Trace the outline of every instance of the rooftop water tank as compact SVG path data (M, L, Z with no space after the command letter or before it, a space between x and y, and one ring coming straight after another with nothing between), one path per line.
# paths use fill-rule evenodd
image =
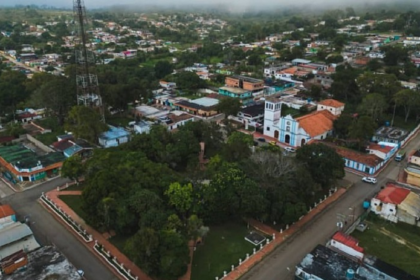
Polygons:
M346 274L346 278L350 280L353 279L354 279L355 273L356 272L352 269L347 269Z

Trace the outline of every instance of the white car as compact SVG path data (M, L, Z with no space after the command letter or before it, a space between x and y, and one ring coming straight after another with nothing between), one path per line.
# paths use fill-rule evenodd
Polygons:
M363 176L362 181L367 183L376 184L377 182L376 178L370 177L364 177Z
M291 153L295 153L297 151L293 148L289 147L285 147L284 150Z

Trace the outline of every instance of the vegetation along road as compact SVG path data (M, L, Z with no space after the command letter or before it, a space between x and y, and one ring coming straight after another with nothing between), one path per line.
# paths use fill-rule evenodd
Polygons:
M338 215L352 215L359 216L363 210L361 206L364 199L373 196L387 181L396 179L401 168L401 164L392 160L389 164L377 177L378 183L375 185L368 184L362 182L360 177L347 173L345 179L349 180L355 183L351 189L335 204L319 216L318 219L301 232L293 239L278 248L270 255L248 272L241 280L275 280L280 279L284 280L293 279L295 269L295 265L299 263L307 253L311 251L318 244L325 244L337 229ZM420 133L416 137L411 140L405 148L408 151L416 149L420 146Z
M1 204L9 204L16 210L19 220L24 220L24 217L29 217L30 221L30 226L34 233L36 238L41 245L55 245L69 260L76 268L84 271L86 279L91 280L99 279L104 280L112 280L117 279L109 269L72 233L58 221L37 202L42 192L46 192L64 184L69 180L61 178L46 182L32 189L6 197L1 200Z

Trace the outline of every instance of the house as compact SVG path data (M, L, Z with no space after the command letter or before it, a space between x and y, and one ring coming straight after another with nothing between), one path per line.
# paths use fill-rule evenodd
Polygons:
M420 149L418 150L417 150L410 156L408 160L410 164L418 165L420 168Z
M380 191L376 196L371 199L371 211L380 216L392 222L396 223L400 221L414 225L420 226L420 196L416 193L412 192L408 189L397 186L393 184L387 184L385 188Z
M387 125L379 128L374 134L372 138L373 143L374 142L384 142L393 143L398 145L398 149L401 145L405 143L405 140L408 134L406 130L395 127L392 127Z
M190 100L181 100L174 102L174 106L177 110L181 110L185 111L190 114L197 116L206 117L210 117L218 114L217 107L218 102L219 104L219 100L215 98L207 97L203 97L198 99Z
M398 145L393 143L384 142L383 142L376 143L371 143L367 146L366 150L370 153L368 154L373 154L385 161L387 161L396 153L398 149Z
M40 248L40 246L36 240L31 230L27 224L16 222L0 229L0 257L4 258L14 254L22 250L29 252L34 250Z
M108 125L109 129L109 130L101 134L98 139L101 146L105 148L114 147L121 145L119 144L127 143L130 139L130 133L125 130L125 129L120 127L116 127Z
M143 133L148 134L150 131L151 127L148 121L140 120L134 124L133 129L136 134L141 134Z
M23 113L17 115L17 120L22 123L27 123L33 120L40 119L42 118L42 116L34 113L27 112L23 112Z
M194 121L194 116L188 114L181 111L172 111L171 113L166 116L158 118L158 122L162 125L163 125L167 127L168 131L172 131L175 130L181 126L185 125L187 122L191 122Z
M268 95L269 95L291 88L295 86L295 83L292 81L276 80L274 81L269 78L264 81L265 85L267 88L265 93Z
M328 99L318 102L317 109L319 111L323 110L327 110L335 116L339 116L344 110L345 104L336 100L332 99Z
M404 170L407 175L407 183L414 186L420 187L420 166L416 164L410 163L405 167L405 169Z
M323 143L335 149L338 154L344 159L345 163L345 167L353 170L371 175L375 174L386 162L374 154L367 154L359 152L346 148L338 146L328 143Z
M23 145L15 145L11 146L6 146L0 147L0 164L3 168L3 172L4 178L13 183L25 181L32 182L58 175L65 158L63 154L59 152L52 152L45 154L37 154Z
M307 280L311 279L322 280L375 280L379 279L390 280L419 280L420 278L411 275L406 272L375 257L367 256L364 257L363 261L358 260L354 260L332 249L322 245L317 245L311 252L306 255L300 263L296 266L295 279L298 280Z
M309 60L297 58L295 59L294 59L291 61L294 66L298 66L298 65L311 63L311 61Z
M364 249L358 245L358 240L353 237L346 234L340 231L337 231L333 236L331 240L328 243L328 247L331 247L340 251L344 253L349 256L362 260L364 257Z
M238 114L238 117L244 120L248 120L248 123L253 123L262 121L264 117L264 103L260 104L257 104L246 107L241 109Z
M282 100L276 97L274 98L267 98L265 103L264 126L264 135L266 135L278 139L279 142L287 144L294 147L298 147L302 146L311 140L321 140L332 134L333 126L333 121L338 117L326 109L322 109L295 119L290 115L281 118L281 110Z
M62 135L57 137L58 141L53 143L52 145L56 151L62 152L65 156L67 158L77 154L84 158L90 157L93 151L94 147L85 140L81 139L74 140L74 139L73 135Z
M17 221L15 212L14 211L11 207L11 206L7 204L5 205L0 205L0 228L12 223L14 223Z
M168 89L172 89L176 88L176 83L172 82L160 81L159 83L162 88Z

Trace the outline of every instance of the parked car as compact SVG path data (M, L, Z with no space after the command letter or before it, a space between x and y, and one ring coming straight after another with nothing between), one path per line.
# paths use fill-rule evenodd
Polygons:
M256 139L260 142L266 142L265 138L260 137L261 138Z
M289 147L285 147L284 150L291 153L295 153L297 151L293 148Z
M276 142L277 141L270 141L270 143L268 144L275 146L277 145Z
M258 146L260 144L256 141L253 141L253 146Z
M370 177L363 177L362 180L364 182L372 184L376 184L377 182L376 178Z

